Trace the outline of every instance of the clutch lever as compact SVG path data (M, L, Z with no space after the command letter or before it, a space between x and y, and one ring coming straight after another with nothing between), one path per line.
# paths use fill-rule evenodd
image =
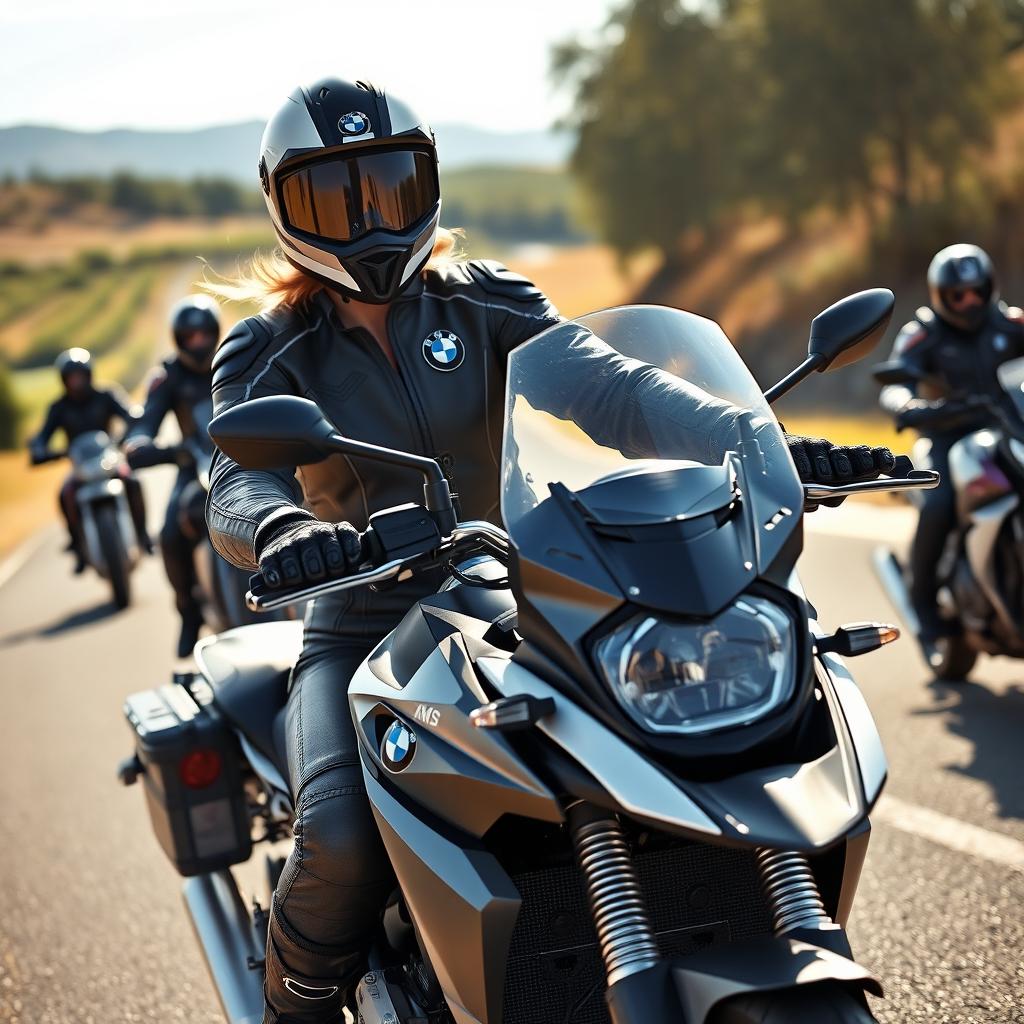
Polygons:
M269 588L259 572L249 577L249 589L246 594L246 606L254 612L271 611L332 593L383 582L396 578L408 562L407 558L394 560L377 567L372 567L356 574L328 579L312 585L295 589Z

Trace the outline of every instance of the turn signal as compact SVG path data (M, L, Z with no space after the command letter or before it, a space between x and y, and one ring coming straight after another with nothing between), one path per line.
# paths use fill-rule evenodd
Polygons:
M222 768L222 762L220 754L213 750L193 750L186 755L179 761L178 770L180 779L187 786L194 789L204 788L212 784L219 778Z
M844 625L838 628L834 634L815 638L815 645L819 654L834 653L849 657L871 652L899 638L901 631L893 624L864 622Z

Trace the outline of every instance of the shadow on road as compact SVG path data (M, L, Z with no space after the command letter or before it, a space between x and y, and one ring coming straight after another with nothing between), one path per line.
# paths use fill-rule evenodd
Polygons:
M119 610L112 601L89 608L68 613L47 625L0 636L0 648L14 646L27 641L51 638L92 624L118 614Z
M942 715L950 732L971 741L974 747L972 762L966 766L952 765L948 770L982 781L989 786L997 803L997 812L1001 817L1024 819L1024 789L1020 782L1022 737L1024 733L1024 686L1016 684L997 694L980 684L968 682L946 682L935 680L928 684L937 702L933 707L916 711L920 715Z

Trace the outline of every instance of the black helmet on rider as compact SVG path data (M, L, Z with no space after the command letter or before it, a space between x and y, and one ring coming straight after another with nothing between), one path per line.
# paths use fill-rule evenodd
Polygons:
M404 103L368 83L325 78L295 90L268 122L262 139L259 172L267 206L286 259L345 297L376 304L390 302L412 281L430 257L436 237L441 205L434 135L428 126Z
M171 325L174 342L183 363L189 368L197 372L207 372L210 368L220 335L220 313L218 305L211 299L205 296L189 296L175 306L171 316Z
M976 245L965 243L958 243L940 250L934 257L928 269L928 283L931 305L937 315L956 329L972 332L979 330L986 322L991 305L999 300L992 262L986 252Z
M90 389L92 381L92 358L90 352L84 348L74 347L59 353L54 365L60 375L66 393L74 397L79 397Z

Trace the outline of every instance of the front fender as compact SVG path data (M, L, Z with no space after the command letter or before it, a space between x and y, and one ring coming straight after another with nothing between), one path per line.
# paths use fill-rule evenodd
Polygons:
M725 1000L746 994L775 992L804 985L830 981L879 996L883 994L881 984L871 972L848 957L794 938L766 936L722 946L660 963L649 969L626 977L608 989L607 998L613 1024L638 1024L642 1021L682 1021L686 1024L705 1024L715 1007Z

